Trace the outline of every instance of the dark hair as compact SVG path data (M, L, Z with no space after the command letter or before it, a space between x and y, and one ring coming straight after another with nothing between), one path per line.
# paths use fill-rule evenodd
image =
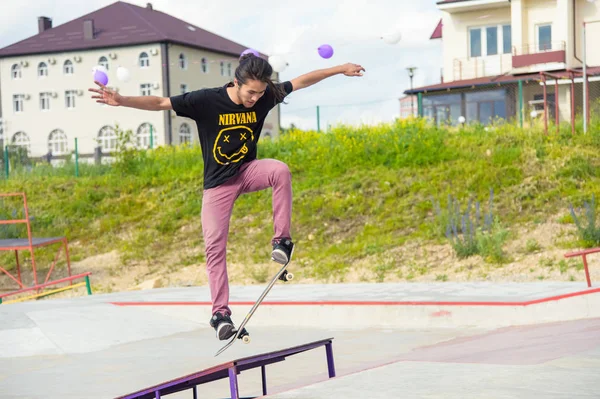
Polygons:
M267 83L269 90L271 90L277 102L282 102L285 97L285 94L282 88L274 83L271 77L273 73L273 68L268 62L268 61L251 53L248 53L240 57L239 64L235 71L235 77L240 85L244 84L249 80L256 80Z

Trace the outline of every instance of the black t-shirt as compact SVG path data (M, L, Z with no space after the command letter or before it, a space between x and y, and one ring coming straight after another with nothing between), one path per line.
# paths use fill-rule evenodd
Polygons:
M170 97L172 106L177 115L194 119L198 127L199 139L203 155L204 167L204 188L208 189L222 184L235 175L242 164L256 159L256 146L266 117L270 110L278 104L273 92L268 87L262 97L249 109L232 101L227 92L228 82L226 86L198 90L180 95ZM293 88L291 82L287 81L277 85L282 88L286 95L292 92Z

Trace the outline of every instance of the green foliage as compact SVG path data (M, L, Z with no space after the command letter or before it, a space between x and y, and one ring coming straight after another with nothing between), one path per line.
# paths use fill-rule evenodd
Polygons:
M337 126L324 133L291 129L276 140L264 140L259 145L259 158L275 158L287 163L292 171L294 195L292 233L298 244L295 257L302 265L302 275L333 282L343 281L352 265L368 256L386 260L372 266L376 281L382 281L395 271L396 263L387 259L389 251L410 239L445 239L446 225L452 221L456 229L455 242L465 256L477 252L490 262L505 262L507 258L502 251L510 227L518 223L535 221L541 215L554 215L585 198L589 198L600 184L600 159L596 155L600 149L600 121L592 121L588 135L564 133L544 135L542 131L505 124L486 131L481 127L439 128L420 118L386 124L359 127ZM73 159L60 168L34 162L2 181L4 192L26 192L34 220L34 232L40 236L66 235L73 244L71 255L77 259L117 250L126 262L144 261L158 266L168 255L170 264L181 265L203 262L203 257L184 253L189 248L204 252L200 220L203 180L202 153L198 146L171 146L142 151L131 146L131 132L118 129L121 148L112 165L79 165L80 177L75 179ZM272 231L271 190L241 195L233 209L228 246L228 261L250 266L248 276L257 281L264 279L263 269L253 267L268 261ZM437 210L432 198L447 198L453 193L465 193L465 197L486 198L491 186L495 189L493 219L486 221L482 211L474 224L478 212L473 202L469 217L473 226L462 223L446 204ZM14 262L14 254L1 254L0 260L9 265ZM419 277L420 269L405 272L406 280ZM13 207L2 208L1 217L11 217ZM579 223L585 229L589 219L581 217ZM6 237L18 233L4 231Z
M584 201L583 204L583 210L579 210L584 214L577 215L576 209L569 203L570 214L577 228L581 242L586 247L595 247L600 245L600 226L597 225L597 208L594 195L593 193L590 202Z

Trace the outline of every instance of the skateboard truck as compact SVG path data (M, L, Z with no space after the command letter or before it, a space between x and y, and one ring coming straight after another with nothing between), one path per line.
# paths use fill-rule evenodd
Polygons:
M294 275L286 270L279 276L279 280L281 280L285 282L290 281L294 278Z

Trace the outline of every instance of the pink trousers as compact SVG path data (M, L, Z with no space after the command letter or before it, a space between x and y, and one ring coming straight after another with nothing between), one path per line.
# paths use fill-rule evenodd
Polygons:
M291 238L290 232L292 203L292 197L291 174L286 164L280 161L272 159L262 159L249 162L241 167L239 173L222 185L204 190L201 217L205 247L208 277L212 303L212 313L232 314L229 305L229 286L226 261L226 249L230 220L235 200L242 194L261 190L272 187L273 223L274 231L273 242L284 237Z

